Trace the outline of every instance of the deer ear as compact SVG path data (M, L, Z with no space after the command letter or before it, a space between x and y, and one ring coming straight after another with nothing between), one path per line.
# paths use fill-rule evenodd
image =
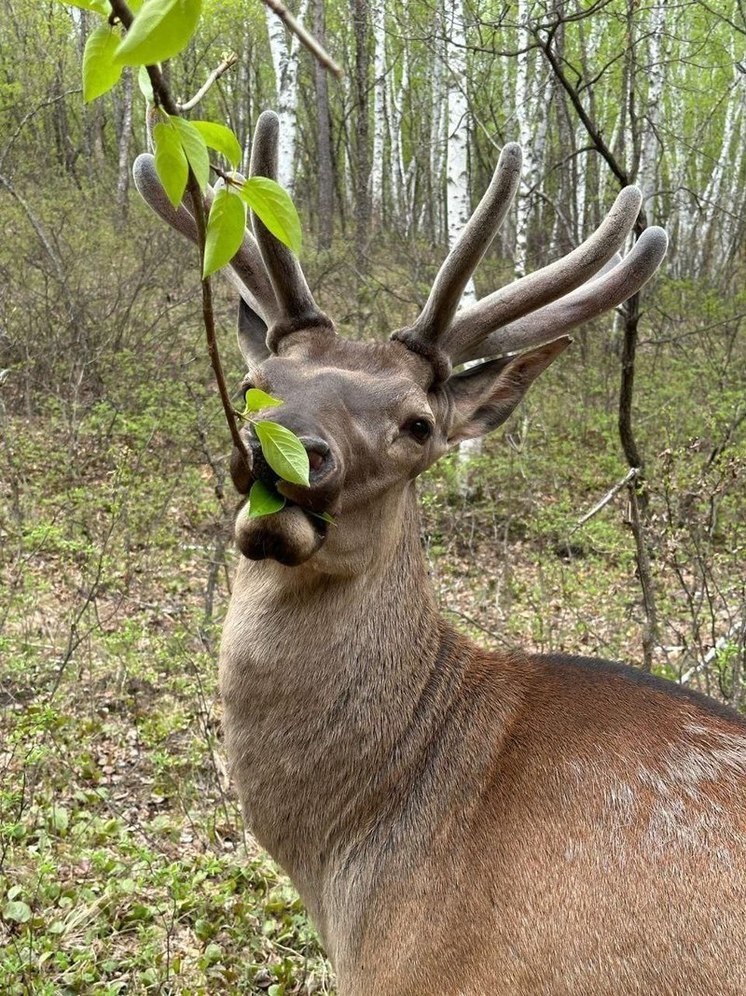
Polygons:
M239 303L237 330L237 337L240 350L249 367L262 363L270 354L266 344L267 325L259 315L242 297Z
M522 399L531 384L573 341L568 337L563 337L538 348L516 355L492 360L466 370L451 377L446 385L452 401L454 414L452 428L448 438L449 445L454 445L464 440L481 436L493 430L507 420Z

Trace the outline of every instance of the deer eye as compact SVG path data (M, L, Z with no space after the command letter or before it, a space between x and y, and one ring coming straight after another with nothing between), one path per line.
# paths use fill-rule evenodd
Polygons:
M430 438L433 430L433 426L427 419L421 418L416 418L406 423L402 430L414 438L418 443L423 444Z

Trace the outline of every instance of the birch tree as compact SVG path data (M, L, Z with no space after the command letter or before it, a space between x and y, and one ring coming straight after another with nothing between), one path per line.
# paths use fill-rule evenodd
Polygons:
M314 73L316 93L316 119L318 134L318 190L319 244L322 249L328 249L332 244L334 219L333 214L334 201L333 190L333 158L327 74L326 69L315 59L314 64ZM326 30L324 0L314 0L314 32L317 39L322 45L326 45Z
M295 181L297 131L298 77L300 50L300 42L295 34L289 38L282 20L267 6L266 13L270 47L275 74L277 103L276 110L280 119L278 162L278 182L292 194ZM308 0L302 0L297 17L300 22L305 21L308 7Z
M650 8L648 19L648 60L647 69L648 89L640 148L640 158L638 172L638 183L643 196L643 207L648 223L652 224L655 217L653 201L657 187L657 169L660 153L658 137L664 85L663 43L666 25L666 4L662 2Z
M352 0L352 9L355 45L355 63L354 86L356 116L355 133L355 172L354 179L356 262L359 272L364 271L366 264L366 253L370 228L370 205L369 186L370 164L369 131L369 7L368 0Z
M447 85L446 204L448 243L449 250L453 247L471 214L468 165L469 117L467 89L466 35L463 0L446 0L444 7L444 21L446 45L445 51L448 70ZM463 441L459 447L459 459L463 464L482 452L481 438ZM476 299L475 285L471 276L463 291L460 307L474 303ZM461 487L463 492L468 493L469 485L465 470L462 466Z
M440 3L436 0L433 13L434 40L435 39L431 80L431 101L429 155L431 228L433 240L438 240L443 233L443 214L441 190L441 184L445 163L448 130L446 65L447 61L447 37L443 10Z
M742 128L746 103L746 78L739 68L735 67L733 85L727 101L721 147L702 198L703 209L710 217L701 225L696 244L697 248L694 257L694 271L699 272L705 267L708 252L711 268L716 271L724 266L730 250L730 230L733 226L732 214L720 210L726 200L730 201L733 194L733 177L738 184L739 178L738 162L743 160L743 133Z
M386 37L385 33L386 13L386 0L371 0L371 21L374 47L373 62L374 84L373 131L373 147L370 178L370 201L373 224L379 226L383 219L384 142L386 127Z
M531 0L518 0L518 53L516 58L515 112L518 125L519 140L523 154L522 178L518 194L516 210L516 231L514 265L516 277L522 277L527 271L528 237L532 194L537 178L537 160L540 142L535 125L537 118L535 105L536 101L532 75L532 33L530 28ZM546 114L542 114L541 119L546 121Z
M131 69L127 68L123 74L123 82L121 104L121 120L118 144L118 174L116 196L116 203L123 217L126 217L130 170L130 147L132 131L133 93L133 75Z
M469 112L467 96L466 36L464 18L463 0L446 0L444 7L444 21L446 45L446 65L448 69L447 88L446 199L447 233L449 249L453 246L470 216L469 178L468 171ZM474 284L470 278L463 292L461 305L473 303L476 299Z

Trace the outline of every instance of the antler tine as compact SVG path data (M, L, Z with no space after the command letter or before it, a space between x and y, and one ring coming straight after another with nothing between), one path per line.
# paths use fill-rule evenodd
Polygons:
M411 328L396 333L392 336L418 352L431 352L426 348L437 343L451 323L459 305L464 288L493 239L511 204L519 184L522 154L518 143L509 143L503 149L488 189L440 269L423 310Z
M617 306L637 292L655 272L666 254L668 239L665 231L657 227L650 227L644 231L632 249L622 261L594 279L562 298L502 327L468 350L461 350L453 362L460 363L485 357L501 355L546 343L564 335L573 328Z
M504 287L457 314L451 326L443 337L442 348L452 356L468 354L493 331L567 294L590 279L613 255L631 229L638 215L642 199L639 189L627 186L619 194L609 213L595 232L584 242L566 256Z
M274 352L281 338L290 333L310 326L326 328L333 332L333 323L318 307L308 286L299 263L292 251L273 236L253 211L252 221L258 244L280 307L280 319L268 332L268 346ZM265 111L260 115L255 129L251 160L251 175L266 177L275 180L277 174L279 120L275 112Z
M277 319L279 311L276 299L258 245L251 232L246 231L243 243L231 262L231 278L244 300L269 324ZM171 226L194 244L198 243L197 228L193 217L183 202L175 209L163 189L156 172L154 157L146 153L137 157L133 165L133 177L138 191L151 209ZM208 187L204 195L209 209L212 201L213 193Z

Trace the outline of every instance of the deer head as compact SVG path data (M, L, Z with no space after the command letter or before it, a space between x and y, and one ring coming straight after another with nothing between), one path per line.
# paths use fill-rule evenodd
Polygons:
M308 451L311 471L309 488L281 482L264 461L251 428L243 430L251 461L250 467L234 452L231 471L237 491L246 494L256 478L277 486L289 501L283 511L261 518L237 517L236 538L241 553L253 560L272 558L287 566L312 565L315 570L333 573L354 570L388 535L394 543L406 496L414 479L460 441L489 433L509 417L534 379L571 344L567 331L626 300L652 276L665 254L667 239L662 229L648 228L622 262L616 254L637 218L642 198L633 186L622 190L601 226L571 254L491 294L468 308L457 310L466 283L491 242L514 197L519 181L522 154L516 144L504 147L491 184L439 272L423 310L412 325L394 332L387 341L359 342L340 337L332 320L317 306L294 254L273 237L256 216L230 268L241 297L237 337L249 370L242 388L257 386L285 403L258 416L280 422L300 437ZM143 155L135 163L136 186L150 206L180 232L196 242L196 226L186 206L174 211L158 182L152 157ZM252 175L276 178L278 118L266 111L257 123L251 163ZM335 519L332 528L316 513L328 513ZM455 369L468 360L484 360L464 370Z

